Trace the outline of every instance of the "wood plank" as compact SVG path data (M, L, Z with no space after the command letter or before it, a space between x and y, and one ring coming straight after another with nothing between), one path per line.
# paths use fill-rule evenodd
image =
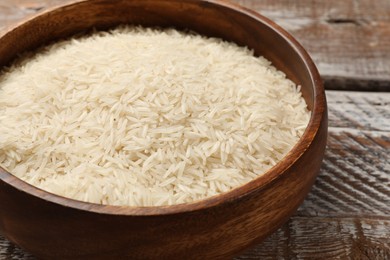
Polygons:
M329 118L329 126L328 145L321 171L312 190L296 214L302 216L344 217L349 216L390 216L390 104L390 93L367 93L357 92L327 91Z
M311 54L323 77L327 89L350 89L386 91L390 91L390 15L390 2L386 0L348 0L344 1L332 0L327 1L317 0L303 0L299 1L281 0L230 0L259 12L275 21L295 36ZM12 23L47 7L66 2L66 0L2 0L0 4L0 29L6 25Z
M360 216L390 216L390 158L389 154L390 146L390 132L382 132L378 135L373 135L368 132L360 132L344 130L339 132L329 129L328 146L323 164L320 173L312 190L296 214L302 216L325 216L329 217Z
M329 125L333 127L375 131L390 131L390 93L345 92L335 91L327 91L327 97L329 117Z
M18 21L24 18L29 15L33 14L51 5L60 3L65 1L55 0L2 0L0 3L0 29L5 26Z
M0 235L0 259L3 260L35 260L36 258L31 255L18 247L14 245L3 237L4 236Z
M390 218L382 220L366 218L344 218L338 219L314 217L316 218L298 217L293 217L284 226L262 243L247 252L236 258L236 260L265 259L370 259L390 259L390 242L389 238L390 230Z
M343 1L333 0L303 0L299 1L281 0L235 0L235 2L254 10L274 20L297 38L312 56L318 67L328 89L357 89L390 91L390 15L390 0L347 0Z

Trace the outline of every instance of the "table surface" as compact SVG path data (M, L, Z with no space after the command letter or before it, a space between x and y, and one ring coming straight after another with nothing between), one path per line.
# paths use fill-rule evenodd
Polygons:
M274 20L297 38L312 56L318 67L325 83L329 109L329 131L327 151L319 176L307 198L290 220L266 240L235 259L252 259L390 259L390 0L303 0L299 1L283 0L235 0L235 2L254 10ZM65 2L64 0L0 0L0 30L10 24L53 5ZM33 259L35 258L0 236L0 259Z

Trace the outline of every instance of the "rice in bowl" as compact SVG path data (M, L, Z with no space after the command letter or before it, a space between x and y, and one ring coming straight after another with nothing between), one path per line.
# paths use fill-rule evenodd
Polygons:
M285 156L297 142L308 124L310 114L297 86L262 57L254 57L253 52L229 42L171 29L163 30L124 26L108 32L98 32L88 36L70 39L45 47L36 54L17 63L2 74L0 82L0 164L21 179L44 190L73 199L100 204L138 206L170 205L191 202L229 191L263 174Z

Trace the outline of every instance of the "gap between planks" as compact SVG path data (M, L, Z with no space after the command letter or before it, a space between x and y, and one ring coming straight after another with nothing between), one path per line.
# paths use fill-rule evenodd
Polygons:
M390 2L386 0L347 0L343 1L335 0L304 0L300 1L280 0L235 0L233 1L260 13L275 21L297 38L312 56L319 69L327 89L335 89L377 91L390 91L390 15Z

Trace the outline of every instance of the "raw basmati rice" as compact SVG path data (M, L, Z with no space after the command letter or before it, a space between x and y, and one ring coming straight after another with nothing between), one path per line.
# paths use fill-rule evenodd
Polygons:
M195 201L231 190L261 175L282 159L299 139L307 125L310 115L298 87L262 57L254 57L252 51L224 41L169 29L163 30L124 26L114 30L71 39L47 46L31 57L22 59L2 74L0 80L0 164L16 176L35 186L53 193L78 200L101 204L139 206L171 205Z

